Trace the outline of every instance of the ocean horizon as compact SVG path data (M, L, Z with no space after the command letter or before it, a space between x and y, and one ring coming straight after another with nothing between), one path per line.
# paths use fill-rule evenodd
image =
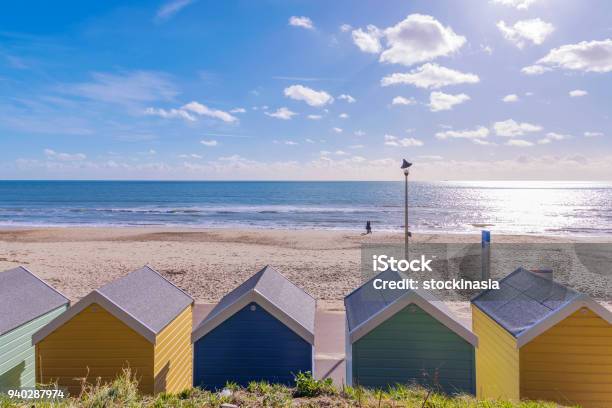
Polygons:
M399 231L403 228L404 191L402 181L143 181L12 180L0 182L0 227L62 227L75 226L120 227L139 226L213 228L322 229L338 230L363 230L366 222L371 221L374 230ZM612 182L550 181L447 181L433 182L413 181L409 189L409 224L412 231L432 233L478 233L482 228L501 234L519 234L605 236L612 235Z

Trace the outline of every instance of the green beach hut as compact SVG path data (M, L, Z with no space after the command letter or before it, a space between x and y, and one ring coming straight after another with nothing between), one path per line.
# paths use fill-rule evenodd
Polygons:
M49 322L66 310L69 300L35 275L23 267L0 272L0 393L12 389L17 389L35 386L35 348L32 343L32 335Z
M384 389L399 384L403 385L416 383L448 394L469 393L473 394L475 390L475 350L477 338L470 329L456 318L443 302L426 291L405 289L379 289L381 281L399 281L405 278L397 272L388 270L374 277L345 297L346 319L346 380L349 385Z

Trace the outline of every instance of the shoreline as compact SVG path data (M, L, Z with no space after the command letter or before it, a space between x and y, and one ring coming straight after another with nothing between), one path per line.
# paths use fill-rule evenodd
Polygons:
M253 225L247 226L205 226L197 225L191 226L186 224L166 225L153 224L149 225L107 224L51 224L13 225L0 223L0 233L10 231L49 230L139 230L147 231L156 230L179 232L250 231L309 232L313 231L358 234L363 234L364 228L338 228L316 227L290 227L273 228L266 226L257 226ZM495 231L487 228L492 226L474 227L479 229L472 232L468 231L420 230L411 230L412 234L423 236L437 236L441 235L454 236L472 236L480 239L480 231L489 230L493 236L516 237L530 237L536 239L552 238L572 242L594 241L599 242L612 242L612 233L600 234L553 233L502 231ZM379 229L373 228L375 235L403 235L403 229Z
M272 265L297 285L315 297L322 309L341 310L343 297L362 283L361 264L361 248L363 244L402 244L403 233L375 232L367 237L356 231L236 229L137 227L114 228L86 227L44 228L0 228L0 271L20 266L26 267L75 301L84 296L92 290L146 264L151 266L182 289L191 294L198 303L216 302L224 295L267 264ZM596 242L612 242L612 238L583 239L576 237L565 237L493 234L493 243L536 244L554 244ZM439 243L480 244L480 234L414 234L413 243Z

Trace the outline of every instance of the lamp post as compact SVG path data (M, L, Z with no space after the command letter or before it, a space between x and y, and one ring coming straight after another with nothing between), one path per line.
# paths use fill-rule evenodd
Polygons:
M408 184L409 168L413 165L404 158L401 167L405 176L405 217L404 226L405 234L404 253L405 259L409 261L409 240L410 234L408 226Z

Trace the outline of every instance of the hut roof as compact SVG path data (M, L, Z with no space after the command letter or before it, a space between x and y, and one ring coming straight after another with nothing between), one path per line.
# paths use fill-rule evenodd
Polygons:
M483 292L472 299L472 303L512 335L519 340L519 347L523 345L572 313L582 307L588 308L612 323L612 313L587 296L559 283L533 273L523 268L519 268L499 281L499 289L491 289Z
M266 266L222 298L219 302L196 329L193 334L192 338L195 342L251 302L256 302L269 313L278 319L311 344L314 344L314 325L316 305L315 299L295 285L280 273L270 266Z
M18 267L0 273L0 336L59 307L70 303L69 299L53 288L24 267Z
M374 329L382 323L410 304L415 304L475 347L477 343L477 337L467 326L456 317L444 303L428 291L420 289L416 290L390 289L375 289L373 283L376 278L385 281L400 281L406 278L398 272L390 270L386 270L372 278L345 297L344 301L345 305L349 335L351 344Z
M93 291L78 302L66 312L59 316L34 335L34 342L36 343L58 328L88 306L94 303L98 304L150 341L155 343L156 335L171 322L187 307L193 303L193 299L150 267L146 266L103 286Z

